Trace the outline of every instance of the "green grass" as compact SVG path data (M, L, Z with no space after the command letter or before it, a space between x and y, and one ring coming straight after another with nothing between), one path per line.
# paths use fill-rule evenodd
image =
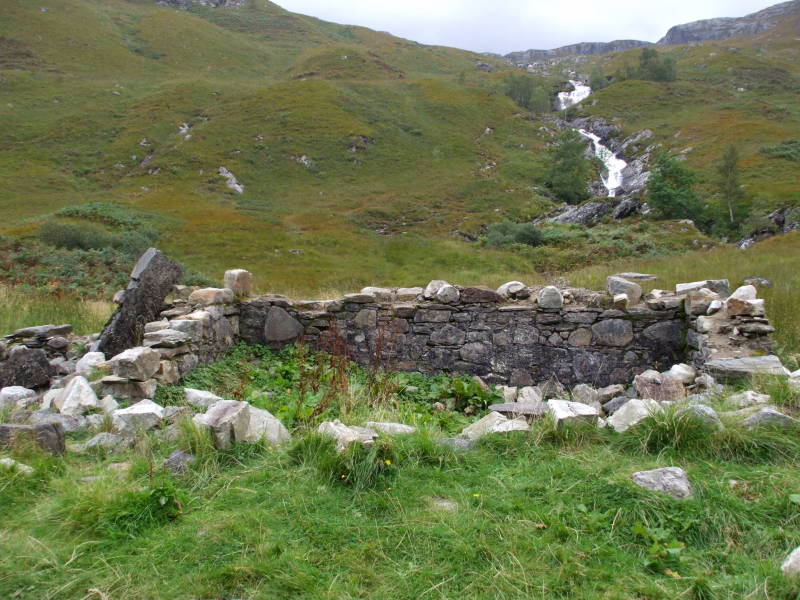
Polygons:
M104 301L80 299L74 296L4 287L0 287L0 331L4 336L19 328L47 324L58 325L68 323L73 325L73 332L78 335L86 335L100 331L112 312L113 304Z
M347 598L539 598L543 599L797 598L800 587L780 574L779 563L800 541L793 523L799 515L797 471L800 455L794 432L748 432L730 424L726 433L715 433L668 413L622 435L587 427L558 429L544 419L529 432L485 438L474 451L460 454L431 441L459 430L467 420L461 415L431 417L429 394L440 384L414 379L424 394L413 398L394 391L376 406L363 394L342 418L351 423L395 419L419 426L419 433L405 437L381 437L370 450L355 446L338 455L331 441L315 434L312 427L327 414L293 430L294 439L284 447L236 446L222 453L214 450L207 435L184 423L175 442L148 437L121 455L91 455L70 451L64 461L44 458L30 448L16 448L10 455L37 468L36 476L0 475L0 502L5 514L0 546L0 596L20 598ZM300 362L321 363L312 356L239 348L224 362L202 369L186 384L215 380L218 391L253 387L268 391L294 388L300 372L310 388L331 389L330 372L301 367ZM681 501L640 489L629 480L633 471L677 465L686 469L694 487L694 498ZM174 477L160 468L161 461L175 448L194 451L198 459L187 474ZM348 371L348 386L364 385L364 372ZM336 408L353 402L352 396L336 396ZM108 468L114 464L128 464L125 470Z
M164 251L215 280L228 268L249 268L261 290L302 294L374 284L412 285L443 277L469 284L494 276L535 278L537 272L565 271L587 262L623 257L633 245L617 248L599 234L531 254L508 250L486 250L469 241L495 221L529 221L554 207L541 187L547 167L544 152L552 138L540 116L524 114L503 92L505 66L487 74L474 68L484 57L451 48L429 47L358 27L342 26L290 13L271 3L248 1L242 8L173 10L148 1L53 0L46 11L18 0L0 6L0 129L7 133L0 145L0 216L3 233L26 238L38 236L40 225L61 208L112 203L154 218ZM792 161L760 152L787 141L786 129L797 123L797 67L791 55L794 32L782 31L759 46L747 41L669 50L678 58L681 80L673 84L627 81L610 85L582 110L614 120L626 135L650 127L656 142L676 151L693 146L687 161L701 173L701 192L713 203L712 167L730 142L739 146L743 179L756 213L799 203ZM670 253L682 249L686 240L652 229L638 252ZM221 165L231 170L247 188L242 196L229 191L217 173ZM597 58L609 74L628 55ZM182 122L191 125L190 140L177 132ZM312 159L308 169L297 161L302 155Z

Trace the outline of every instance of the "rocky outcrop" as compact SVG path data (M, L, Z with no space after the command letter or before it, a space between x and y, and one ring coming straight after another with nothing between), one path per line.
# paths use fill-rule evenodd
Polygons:
M636 40L617 40L609 42L582 42L548 50L540 50L534 49L513 52L503 56L507 61L519 66L526 66L531 63L542 60L572 56L589 56L600 55L613 52L645 47L652 45L651 42Z
M131 280L125 292L119 307L104 328L97 345L97 351L102 352L107 356L114 356L128 349L142 344L145 324L158 319L165 298L179 281L182 274L181 266L168 258L154 247L142 255L131 273Z
M658 43L660 45L675 45L712 40L722 40L741 35L754 35L774 27L780 23L782 17L791 14L800 12L800 0L795 0L779 4L741 18L717 18L693 22L672 27Z

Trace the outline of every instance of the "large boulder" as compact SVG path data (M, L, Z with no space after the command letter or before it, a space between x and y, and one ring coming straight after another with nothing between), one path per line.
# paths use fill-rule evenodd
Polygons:
M227 400L221 400L210 407L205 414L195 415L193 420L196 425L210 429L214 439L215 446L220 449L227 449L233 442L244 441L248 434L250 422L250 406L247 402Z
M131 274L131 280L117 310L103 329L97 345L97 350L108 356L114 356L129 348L141 345L144 333L144 324L157 320L162 309L164 300L183 275L181 266L168 258L155 248L150 248L139 259Z
M800 577L800 546L790 553L781 565L781 570L784 575L791 578L796 578Z
M634 473L631 478L635 484L646 489L666 494L678 499L683 499L690 498L693 493L692 487L687 475L683 469L676 467L668 467L647 471L643 471Z
M554 286L548 286L539 291L537 298L538 307L545 309L561 309L564 303L564 299L559 289Z
M738 409L747 408L751 406L762 405L768 404L771 400L770 396L766 394L762 394L749 390L744 392L738 393L728 397L727 400L728 404Z
M99 367L105 363L105 355L101 352L88 352L77 361L75 370L76 374L84 377L88 377L92 374L93 370Z
M203 288L195 291L191 293L188 299L189 304L195 306L209 306L233 303L234 299L234 293L231 289L225 288Z
M787 371L777 356L771 355L738 358L718 358L709 360L705 364L705 370L710 374L720 380L728 382L746 379L754 375L786 375Z
M369 447L379 435L375 430L363 427L345 425L337 419L333 421L327 421L320 424L317 430L319 434L334 438L336 442L337 451L341 452L345 450L347 446L353 443L359 443Z
M290 315L287 311L280 307L276 306L271 306L268 312L264 328L264 338L267 344L288 344L298 339L303 334L303 328L302 324Z
M131 440L121 435L108 432L101 432L96 435L87 442L85 448L89 451L99 451L112 453L124 450L131 445Z
M9 353L8 359L0 364L0 388L5 387L18 386L28 388L40 388L49 384L56 371L49 361L46 352L40 348L29 348L25 346L14 346Z
M492 433L507 433L513 431L526 431L530 429L527 421L523 418L509 419L503 415L497 412L491 412L478 421L463 429L460 436L468 440L476 440Z
M748 417L742 421L742 425L749 429L763 428L796 429L800 429L800 421L769 407L764 407L754 414Z
M44 451L54 455L63 455L65 451L65 430L59 423L43 423L34 425L10 424L0 424L0 447L12 447L16 444L34 442Z
M579 423L596 423L599 417L599 411L595 408L582 403L563 400L549 400L547 403L548 409L556 427L561 427Z
M725 302L726 313L729 317L738 316L763 316L765 313L765 305L764 300L757 299L757 291L755 287L751 285L739 287Z
M86 379L81 376L75 376L59 394L54 397L52 401L54 406L64 415L78 416L88 412L100 410L101 406L100 402L94 390Z
M672 378L651 370L636 376L634 380L634 386L640 398L655 400L659 402L668 401L676 401L684 399L686 395L685 387L680 380Z
M639 303L641 299L643 291L641 286L628 280L618 276L609 276L607 279L607 291L612 297L621 294L627 295L630 305L635 305Z
M253 282L253 276L249 271L241 269L227 270L224 275L224 287L231 290L235 297L241 298L250 296L252 292Z
M144 347L134 347L126 350L110 359L110 361L114 375L136 381L145 381L151 379L159 369L161 357L159 351L152 348Z
M632 342L634 337L632 324L630 321L621 319L607 319L591 325L592 331L595 343L599 345L618 347L626 346Z
M418 429L415 427L399 423L387 422L378 422L370 421L363 424L366 428L374 430L387 435L406 435L415 433Z
M237 442L241 441L251 443L265 441L272 445L280 445L290 440L291 436L287 428L274 416L269 412L265 410L250 406L248 427L242 440L236 439Z
M38 395L36 391L20 386L11 386L0 389L0 411L15 408L24 409L31 408L33 404L38 402Z
M161 406L150 400L145 399L125 409L119 409L111 413L113 429L125 437L132 437L141 432L156 428L161 424L163 418L164 410Z
M649 417L662 411L661 405L656 401L648 399L632 399L628 401L612 415L607 419L607 424L619 433L623 433L632 427L637 425Z
M206 391L189 388L184 388L184 396L187 404L196 409L205 411L213 405L223 400L224 399L210 392Z

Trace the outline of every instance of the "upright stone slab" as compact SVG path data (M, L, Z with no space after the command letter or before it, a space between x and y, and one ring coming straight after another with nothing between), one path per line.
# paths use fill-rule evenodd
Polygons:
M182 269L179 264L171 260L155 248L150 248L139 259L131 274L131 280L126 290L120 306L105 326L99 340L97 350L108 356L115 356L126 349L142 345L145 324L157 320L162 309L163 301L182 276Z

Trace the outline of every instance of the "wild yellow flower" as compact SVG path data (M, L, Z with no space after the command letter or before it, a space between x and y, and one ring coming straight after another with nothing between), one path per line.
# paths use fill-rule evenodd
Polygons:
M388 460L388 459L384 461L387 466L390 466L392 464L391 460Z
M482 497L481 496L481 495L482 494L477 493L473 494L473 497L478 498Z

